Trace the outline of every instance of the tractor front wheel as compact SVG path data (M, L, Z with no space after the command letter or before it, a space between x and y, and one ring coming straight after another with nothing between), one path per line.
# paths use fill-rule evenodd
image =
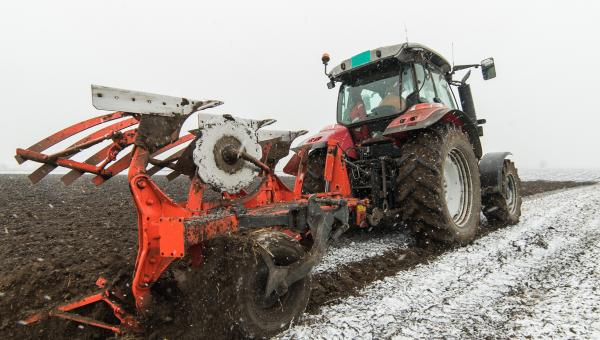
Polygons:
M402 157L398 160L397 195L401 218L408 227L428 238L452 244L466 244L475 238L480 225L481 193L478 162L467 136L461 129L452 125L439 125L417 133L401 146Z
M505 159L502 176L502 193L493 193L483 197L483 212L489 222L496 226L504 226L517 224L520 218L522 201L521 194L521 182L516 168L513 162Z

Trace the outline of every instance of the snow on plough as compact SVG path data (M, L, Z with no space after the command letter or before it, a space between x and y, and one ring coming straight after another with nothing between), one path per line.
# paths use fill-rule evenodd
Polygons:
M46 318L61 318L122 333L143 331L143 318L151 311L153 303L152 287L175 261L184 259L202 271L204 244L215 238L241 234L250 241L253 264L235 283L238 290L250 291L251 298L227 317L245 336L264 337L277 333L302 313L308 303L311 271L323 256L329 243L351 227L366 228L399 223L422 238L457 244L470 243L479 228L481 210L490 219L502 224L516 224L520 215L520 183L516 169L505 153L482 154L480 138L484 121L477 119L466 75L460 82L451 79L455 71L480 66L486 79L495 77L493 58L478 64L451 67L443 57L422 45L406 43L369 50L343 62L327 74L328 55L323 56L329 89L340 83L337 124L327 127L298 145L283 171L296 177L293 189L288 188L274 172L278 162L289 154L293 141L307 132L263 129L276 121L247 119L229 115L206 114L200 111L223 104L215 100L195 100L92 85L92 103L98 109L114 112L70 126L25 149L17 149L17 162L34 161L44 164L28 177L34 184L59 166L72 170L60 178L67 186L85 173L94 174L92 181L98 186L128 168L128 184L138 213L138 250L130 290L135 305L131 308L123 305L123 293L113 287L109 278L98 278L97 292L31 315L24 323L31 324ZM176 202L160 189L151 176L166 169L170 180L184 174L190 179L187 201ZM78 313L79 308L105 302L119 322L112 324ZM51 147L91 128L96 130L60 151L45 153ZM181 135L182 124L197 112L198 128ZM217 200L204 200L203 192L209 188L221 193ZM450 85L458 86L462 110L457 107ZM77 155L93 148L100 149L83 160L73 160Z

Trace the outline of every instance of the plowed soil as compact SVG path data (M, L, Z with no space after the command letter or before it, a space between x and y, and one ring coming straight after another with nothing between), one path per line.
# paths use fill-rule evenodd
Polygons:
M0 339L49 338L57 339L76 338L104 338L112 336L109 332L58 320L46 320L34 326L26 327L18 323L31 312L72 299L83 293L95 291L94 282L100 275L110 279L131 274L137 250L136 214L124 176L115 178L96 188L86 177L65 188L56 176L50 176L33 187L24 175L0 175L0 262ZM308 311L313 312L334 300L351 295L367 284L419 263L430 260L446 250L436 246L410 248L406 251L390 251L381 256L371 258L316 275L313 281L314 288ZM219 317L211 314L210 308L203 310L203 322L190 326L190 318L181 319L178 315L186 315L190 304L169 304L153 316L153 325L143 337L152 338L197 338L203 331L210 329L212 338L230 338L234 336L218 324ZM524 182L524 194L530 194L587 184L580 182L536 182ZM160 176L156 181L175 199L185 199L188 182L183 178L170 183ZM161 298L172 301L177 299L177 289L170 286L168 279L165 284L158 287ZM217 267L212 270L205 270L204 276L195 280L211 281L211 277L220 271ZM194 306L211 306L211 297L198 299ZM95 317L105 317L105 310L96 309L86 311Z

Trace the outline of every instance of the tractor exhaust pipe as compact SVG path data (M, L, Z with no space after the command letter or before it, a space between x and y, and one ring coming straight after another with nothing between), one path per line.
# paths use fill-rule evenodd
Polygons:
M472 93L469 84L463 82L459 87L458 85L458 91L461 103L462 110L473 122L477 122L477 118Z

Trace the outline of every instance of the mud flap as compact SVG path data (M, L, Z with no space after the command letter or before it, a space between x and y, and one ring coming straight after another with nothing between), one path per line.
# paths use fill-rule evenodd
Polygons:
M493 153L486 153L481 159L479 163L480 172L481 190L482 196L494 193L503 193L502 185L503 181L502 178L504 165L504 161L508 155L512 154L509 152L497 152Z
M265 296L270 296L274 291L281 296L287 292L289 286L309 274L314 266L321 260L327 249L330 239L339 237L342 233L348 229L349 213L346 200L340 199L320 199L313 195L308 202L308 208L307 221L314 242L309 252L300 260L288 266L279 266L275 265L271 256L263 246L260 253L269 270L269 274L265 291ZM334 223L341 225L332 233ZM332 206L332 209L323 209L322 205Z

